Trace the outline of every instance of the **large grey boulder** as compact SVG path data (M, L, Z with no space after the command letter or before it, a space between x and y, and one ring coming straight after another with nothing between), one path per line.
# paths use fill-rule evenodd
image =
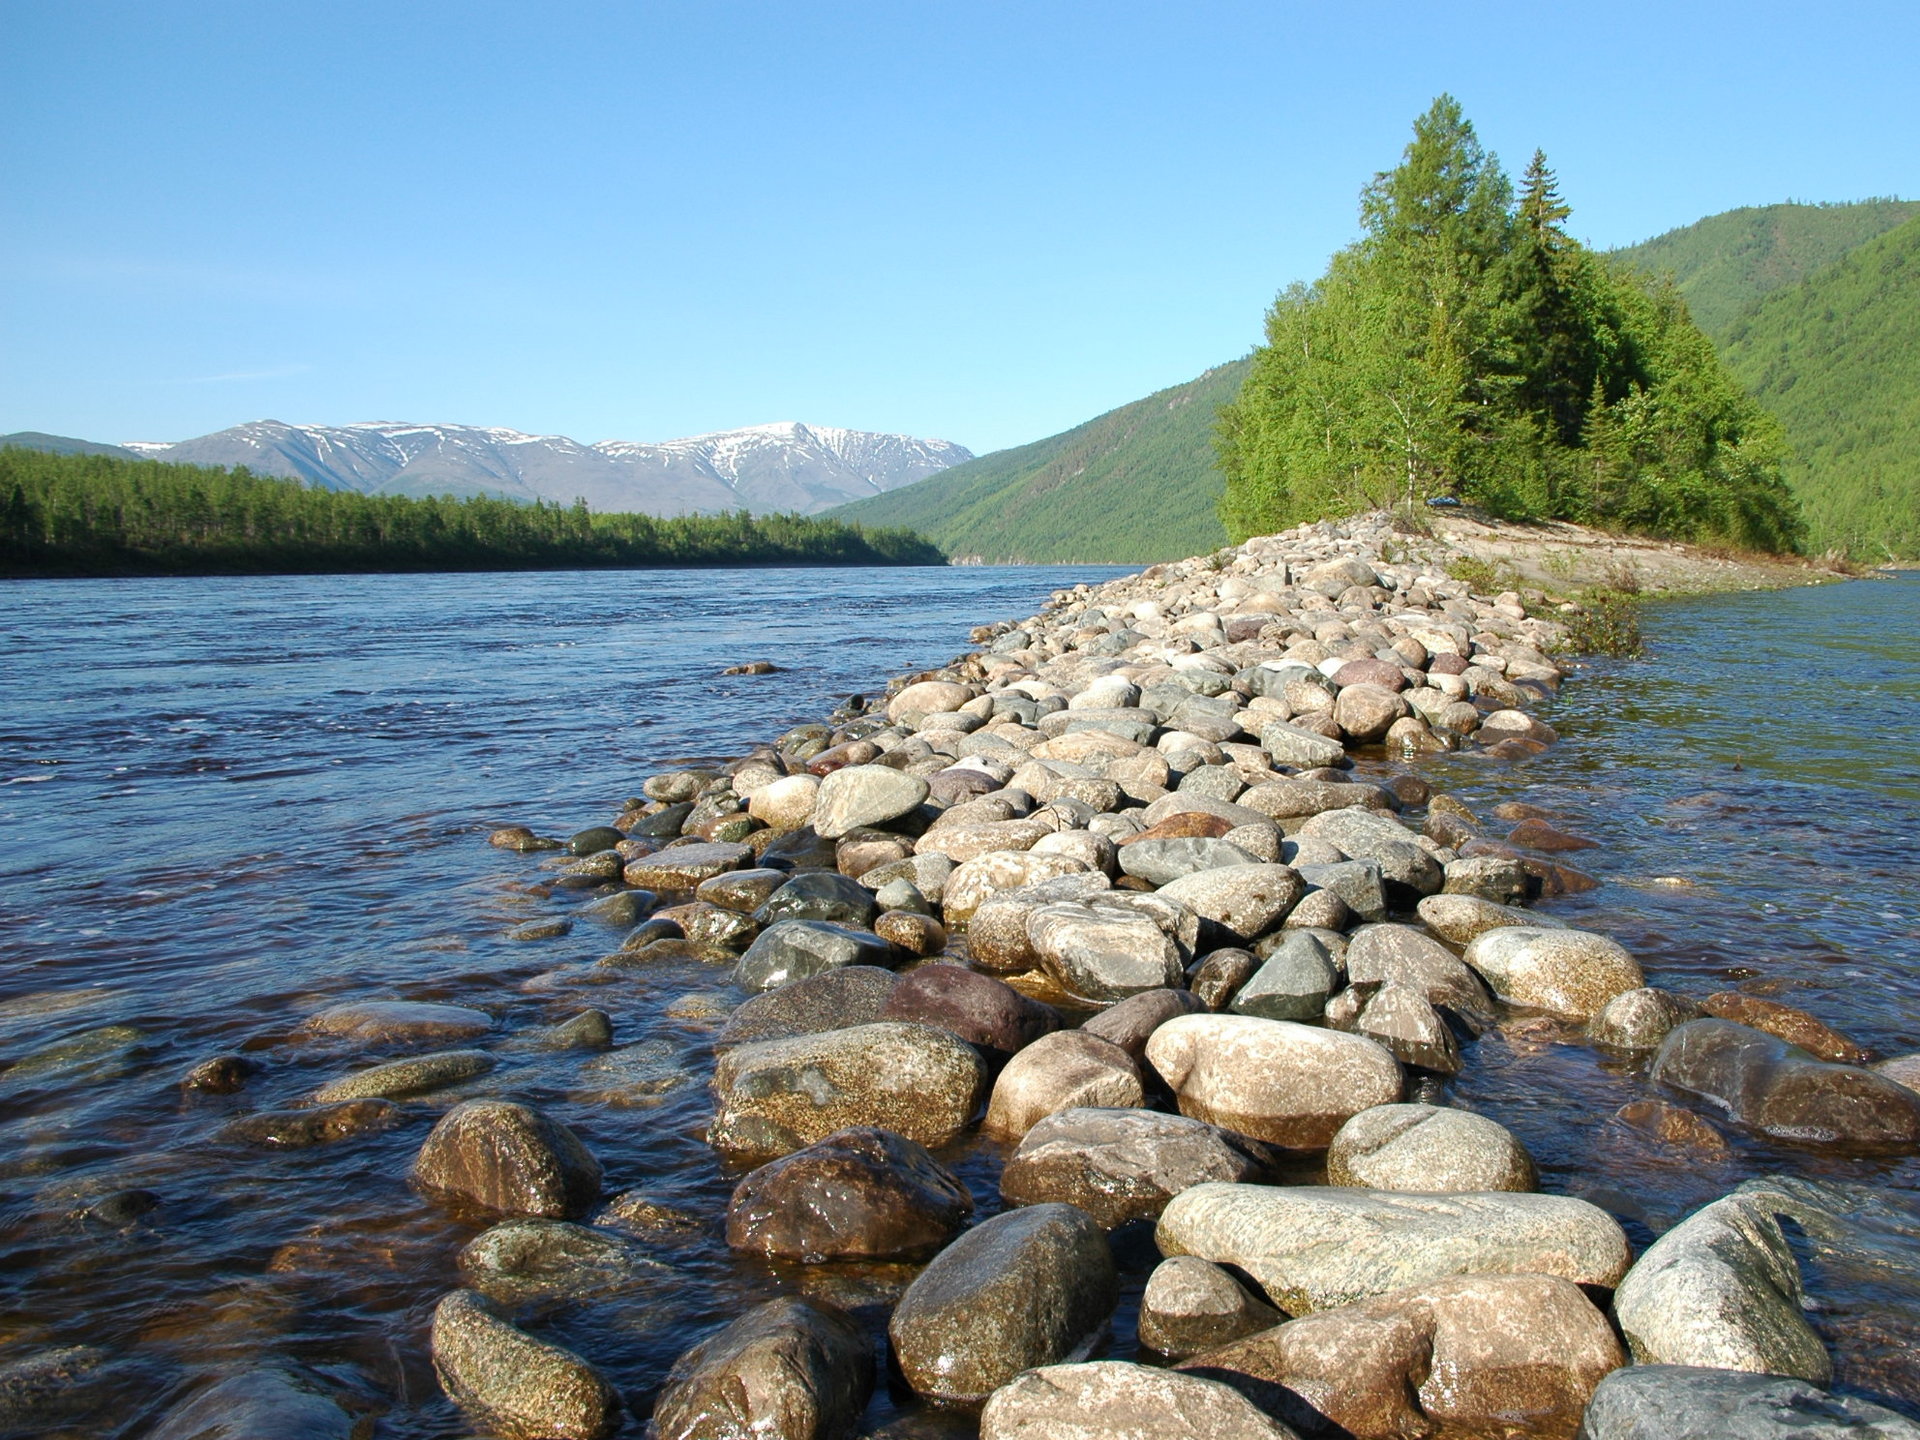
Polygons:
M1402 908L1412 908L1420 898L1441 892L1445 878L1441 863L1418 844L1413 833L1392 818L1364 809L1329 810L1309 819L1301 826L1300 835L1331 842L1352 859L1370 862L1379 868L1387 889L1389 901Z
M1802 1380L1721 1369L1662 1365L1635 1365L1612 1372L1594 1391L1579 1432L1579 1440L1920 1440L1920 1425L1880 1406L1852 1397L1831 1395Z
M926 800L930 789L925 779L882 765L855 765L835 770L821 780L813 805L813 829L823 838L836 839L859 827L882 826L915 810Z
M1345 763L1345 747L1339 742L1286 722L1274 721L1261 729L1261 744L1275 764L1300 769L1308 769L1339 765Z
M1227 867L1251 866L1259 863L1256 857L1224 838L1188 837L1137 840L1118 849L1118 863L1125 873L1145 880L1156 886L1164 886L1183 878Z
M1581 1285L1615 1286L1628 1267L1631 1255L1623 1232L1611 1217L1588 1202L1566 1197L1508 1193L1410 1194L1351 1189L1209 1183L1185 1191L1171 1201L1158 1222L1156 1238L1163 1255L1191 1254L1246 1270L1280 1309L1297 1316L1454 1275L1536 1273L1560 1276Z
M986 1067L975 1049L944 1029L914 1023L878 1022L821 1033L741 1046L720 1057L712 1084L716 1105L708 1141L723 1153L741 1160L768 1161L851 1126L878 1126L933 1148L948 1143L970 1123L986 1087Z
M1229 863L1162 883L1158 894L1184 905L1207 923L1210 933L1203 937L1209 945L1248 944L1276 927L1307 891L1306 882L1289 865L1260 863ZM1122 857L1140 847L1128 846Z
M1325 945L1315 936L1302 930L1289 933L1268 955L1261 967L1240 987L1229 1006L1234 1013L1275 1020L1302 1021L1317 1020L1338 983L1339 972Z
M1783 1231L1764 1195L1734 1194L1701 1208L1654 1243L1633 1266L1615 1293L1615 1312L1637 1363L1701 1366L1793 1376L1824 1386L1832 1378L1832 1366L1823 1343L1803 1316L1799 1269Z
M507 1440L596 1440L612 1432L619 1420L619 1398L595 1368L568 1349L529 1336L495 1314L485 1302L469 1291L453 1291L435 1307L430 1340L433 1365L447 1394L476 1424Z
M1205 1122L1143 1109L1080 1107L1060 1111L1038 1121L1027 1133L1002 1170L1001 1195L1013 1205L1059 1202L1080 1206L1106 1228L1157 1217L1174 1195L1207 1181L1254 1180L1260 1167L1246 1147Z
M933 1260L910 1285L893 1312L888 1329L900 1371L916 1392L937 1403L976 1405L1023 1370L1083 1358L1100 1339L1118 1299L1118 1282L1105 1231L1085 1212L1071 1205L1045 1204L1004 1212L966 1233Z
M1114 1360L1046 1366L1024 1372L993 1393L981 1414L980 1440L1175 1440L1296 1440L1297 1433L1268 1416L1230 1387L1196 1376Z
M855 965L829 970L752 997L736 1009L713 1042L716 1052L761 1041L809 1034L875 1022L901 977L887 967Z
M656 1401L649 1433L658 1440L734 1440L762 1436L791 1440L837 1440L853 1431L872 1391L874 1367L870 1346L857 1324L834 1307L791 1297L763 1303L689 1349L676 1361Z

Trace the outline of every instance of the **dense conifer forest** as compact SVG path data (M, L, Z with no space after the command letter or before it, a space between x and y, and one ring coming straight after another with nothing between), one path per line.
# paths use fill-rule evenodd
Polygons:
M1781 551L1803 544L1804 526L1780 470L1787 451L1780 425L1733 379L1673 285L1591 252L1566 234L1569 213L1543 156L1536 152L1518 193L1450 96L1442 96L1419 121L1400 167L1377 176L1362 194L1362 238L1336 255L1319 282L1291 287L1274 303L1246 385L1221 418L1222 517L1233 539L1360 509L1453 496L1508 518L1552 518L1671 538Z
M820 518L739 513L665 518L482 498L412 498L312 489L297 481L257 476L245 471L0 447L0 577L53 576L610 568L661 566L945 564L941 550L908 530L873 529Z

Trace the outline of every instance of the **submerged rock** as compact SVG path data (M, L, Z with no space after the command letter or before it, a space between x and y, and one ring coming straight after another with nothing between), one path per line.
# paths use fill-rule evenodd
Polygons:
M371 1044L472 1039L493 1029L493 1018L481 1011L461 1006L418 1002L374 1001L346 1003L329 1007L311 1016L304 1026L310 1033L347 1038Z
M287 1368L269 1365L225 1376L170 1408L148 1435L149 1440L359 1440L369 1427L341 1406L332 1392L317 1377Z
M1295 1316L1455 1275L1541 1273L1611 1289L1626 1271L1631 1257L1624 1234L1613 1218L1589 1203L1566 1197L1511 1193L1411 1194L1356 1189L1204 1184L1175 1197L1162 1215L1155 1234L1163 1255L1190 1254L1243 1269L1261 1285L1275 1305Z
M442 1299L434 1313L430 1342L434 1367L448 1395L471 1419L507 1440L597 1440L613 1431L619 1420L619 1397L592 1366L568 1349L529 1336L498 1316L476 1294L455 1290Z
M389 1062L351 1073L323 1086L313 1097L316 1103L324 1104L373 1097L391 1098L421 1093L490 1072L496 1064L492 1056L483 1051L465 1050L441 1052Z
M737 1440L761 1436L783 1440L834 1440L852 1432L872 1390L874 1369L869 1345L857 1326L835 1307L785 1297L761 1304L688 1350L676 1361L655 1403L650 1433L659 1440Z
M1084 1211L1070 1205L1044 1204L996 1215L962 1236L932 1261L904 1293L889 1322L889 1335L902 1374L917 1393L935 1402L976 1405L1023 1370L1084 1357L1099 1339L1118 1300L1118 1281L1105 1233Z
M220 1138L275 1149L292 1149L324 1144L389 1129L399 1122L399 1109L386 1099L368 1098L300 1109L266 1110L237 1118L223 1127Z
M831 1260L913 1260L932 1254L954 1237L974 1208L968 1189L920 1145L893 1132L871 1127L848 1128L753 1171L735 1188L727 1215L727 1243L735 1250L810 1263Z
M1685 1023L1667 1035L1652 1065L1651 1078L1669 1091L1705 1105L1732 1122L1786 1140L1871 1152L1909 1152L1920 1147L1920 1096L1872 1071L1822 1062L1773 1035L1724 1020L1708 1018Z
M460 1252L457 1263L471 1285L489 1299L512 1307L543 1299L571 1299L626 1290L642 1283L667 1279L673 1273L634 1244L602 1227L588 1227L557 1220L515 1219L492 1227L470 1241Z

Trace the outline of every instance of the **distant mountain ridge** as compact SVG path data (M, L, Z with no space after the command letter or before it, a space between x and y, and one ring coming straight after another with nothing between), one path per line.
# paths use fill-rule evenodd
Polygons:
M1222 547L1227 537L1216 507L1225 482L1217 466L1212 439L1217 410L1236 395L1250 364L1244 358L1210 369L1197 378L1117 408L1058 435L968 461L920 485L856 503L834 512L834 518L870 525L904 526L926 535L955 556L995 563L1141 563L1178 558Z
M124 449L144 457L182 463L247 468L259 474L301 479L320 488L398 495L486 495L569 504L581 497L596 511L674 515L732 510L811 513L906 486L973 457L966 448L948 441L784 422L653 443L610 441L589 445L562 436L529 434L499 427L373 422L334 426L304 426L263 419L178 443L130 442Z

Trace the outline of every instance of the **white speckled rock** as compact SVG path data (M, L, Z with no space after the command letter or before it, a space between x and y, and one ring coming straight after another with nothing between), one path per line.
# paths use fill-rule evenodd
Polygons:
M1826 1385L1833 1369L1823 1343L1802 1315L1800 1273L1786 1237L1763 1196L1735 1194L1703 1207L1657 1240L1626 1275L1615 1296L1616 1314L1637 1363L1700 1366L1792 1376Z
M1532 927L1502 927L1485 932L1468 945L1462 957L1504 1000L1583 1020L1602 1010L1615 997L1646 984L1639 963L1620 945L1604 935L1586 931Z
M1294 1316L1363 1299L1452 1275L1541 1273L1611 1289L1626 1272L1631 1257L1625 1235L1611 1216L1585 1201L1566 1197L1511 1193L1411 1194L1352 1189L1207 1183L1174 1197L1158 1222L1156 1239L1163 1255L1189 1254L1242 1268L1259 1283L1276 1306Z
M1342 1123L1361 1110L1400 1099L1403 1078L1398 1064L1386 1050L1371 1040L1302 1024L1237 1015L1197 1014L1174 1018L1154 1032L1145 1051L1149 1062L1174 1092L1182 1113L1251 1137L1292 1148L1324 1148Z
M980 1440L1295 1440L1295 1432L1267 1416L1230 1387L1201 1377L1115 1360L1041 1367L1021 1374L992 1394L981 1415Z
M1471 1112L1426 1104L1405 1103L1378 1106L1355 1115L1338 1131L1328 1149L1327 1174L1329 1185L1415 1193L1479 1193L1495 1191L1531 1192L1537 1185L1536 1168L1521 1143L1499 1123Z

